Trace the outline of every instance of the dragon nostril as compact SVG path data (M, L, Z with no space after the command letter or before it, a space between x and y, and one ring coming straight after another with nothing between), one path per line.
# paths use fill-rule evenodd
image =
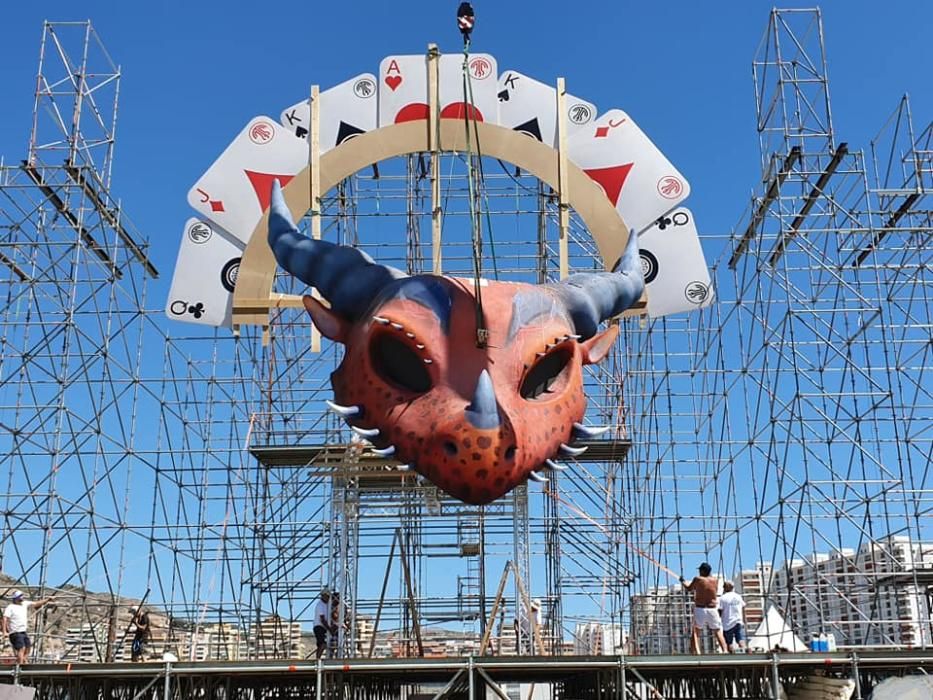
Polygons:
M457 445L453 442L448 440L443 443L443 447L446 453L451 456L456 456L458 452Z
M516 445L510 445L506 450L504 456L505 460L509 461L513 460L515 455L516 449Z

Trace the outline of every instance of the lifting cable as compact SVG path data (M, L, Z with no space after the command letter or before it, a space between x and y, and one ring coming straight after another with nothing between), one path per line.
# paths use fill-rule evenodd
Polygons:
M462 2L458 9L458 27L463 36L462 86L463 90L463 118L464 122L472 245L474 294L476 302L476 346L482 348L487 346L489 334L482 302L482 225L477 213L480 207L478 191L484 179L480 141L476 121L475 109L469 63L470 38L476 18L469 2ZM487 201L486 216L495 276L498 278L492 234L492 224ZM477 155L473 155L472 143L475 138ZM477 162L474 169L474 157Z

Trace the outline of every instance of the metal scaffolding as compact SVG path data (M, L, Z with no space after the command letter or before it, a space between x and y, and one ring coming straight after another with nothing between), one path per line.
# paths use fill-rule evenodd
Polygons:
M209 659L278 658L309 654L295 623L309 636L315 600L324 584L340 594L344 626L329 654L335 657L473 655L488 627L496 654L522 652L512 620L524 617L518 587L543 601L543 647L549 655L570 652L576 625L595 621L635 627L633 600L675 582L657 564L687 573L704 558L727 575L758 567L769 572L762 597L780 608L800 635L831 629L847 644L907 646L898 615L877 607L885 585L926 592L924 570L933 569L931 454L930 191L933 186L933 124L916 131L906 96L867 151L837 140L832 123L821 18L817 10L774 10L753 65L763 178L741 224L732 234L702 236L707 253L715 252L716 303L691 315L621 321L622 340L602 365L586 367L587 421L613 429L545 487L524 486L487 507L465 506L364 448L324 405L341 349L325 340L317 353L307 316L293 309L274 309L269 330L208 331L168 322L147 290L156 276L145 241L122 210L110 179L120 75L89 22L45 24L32 132L25 161L0 168L0 288L6 297L0 334L0 472L7 478L0 557L3 572L40 595L59 592L59 608L40 615L38 658L62 654L61 627L110 624L125 600L141 599L164 615L156 648L194 661L200 637L221 629L244 642L208 641ZM379 261L418 273L430 266L432 173L428 154L416 154L358 173L322 198L323 237L361 246ZM559 277L559 198L535 179L507 164L484 158L481 181L484 276L541 283ZM474 275L465 155L441 157L444 273ZM569 251L573 271L599 269L602 264L589 233L572 215ZM925 627L909 646L931 646L929 605L918 613ZM817 552L838 557L840 572L817 567ZM96 660L117 658L112 634ZM303 291L283 274L276 291ZM499 607L495 587L504 570L505 593ZM915 558L909 568L891 538Z
M905 575L903 593L922 597L924 569L932 567L931 401L930 192L933 182L929 126L915 133L907 96L866 152L837 139L833 129L822 22L819 10L773 10L753 64L763 179L739 227L725 240L707 237L707 243L725 247L715 265L717 303L697 314L654 322L625 338L630 370L627 395L633 421L633 459L619 497L635 514L637 545L684 572L705 558L726 575L761 565L774 585L765 598L784 612L800 635L831 631L846 644L930 645L930 607L918 610L919 631L901 637L902 617L868 609L878 579L894 570ZM644 560L631 559L644 587L665 587L668 578ZM839 558L831 575L814 563L829 555ZM893 539L914 552L907 562L895 556Z

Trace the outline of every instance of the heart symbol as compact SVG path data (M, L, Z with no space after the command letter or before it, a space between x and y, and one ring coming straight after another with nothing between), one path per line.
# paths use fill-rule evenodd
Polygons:
M392 91L394 92L399 86L403 81L402 76L398 75L390 75L385 78L385 82Z

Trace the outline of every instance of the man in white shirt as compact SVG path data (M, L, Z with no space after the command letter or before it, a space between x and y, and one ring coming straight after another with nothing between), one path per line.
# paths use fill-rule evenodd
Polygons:
M540 635L542 623L541 608L541 600L536 598L531 601L530 606L530 612L526 611L524 601L521 601L521 608L523 615L516 619L514 624L515 628L518 652L527 655L535 655L538 651L534 634L534 628L537 627ZM532 622L532 615L534 618L534 626Z
M726 581L723 585L724 594L719 598L719 604L724 636L731 652L734 652L736 647L742 650L747 650L747 636L743 625L745 602L740 594L734 592L734 584L730 581Z
M329 589L326 588L321 591L320 598L315 607L313 629L316 640L316 658L320 660L326 648L328 630L333 633L334 629L332 618Z
M28 622L27 611L29 607L39 609L52 601L52 597L33 602L24 600L24 593L20 590L15 590L12 597L13 602L6 607L3 614L3 633L8 636L12 647L17 657L17 663L21 665L26 663L27 657L32 644L27 634Z

